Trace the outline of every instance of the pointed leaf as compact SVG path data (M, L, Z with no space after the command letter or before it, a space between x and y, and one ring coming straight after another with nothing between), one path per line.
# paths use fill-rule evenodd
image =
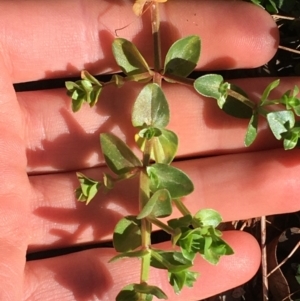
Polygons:
M122 38L116 38L113 43L112 48L115 59L117 63L121 68L123 72L127 75L133 75L148 72L149 68L145 60L138 50L134 44L127 40Z
M83 70L81 73L81 78L84 80L86 80L93 84L100 86L102 86L102 84L93 76L86 70Z
M200 233L200 229L198 228L193 229L187 228L182 234L177 243L181 248L182 254L183 254L185 258L190 259L188 260L193 261L197 252L203 253L202 252L203 249L204 251L204 244L203 237Z
M200 56L201 43L199 37L195 35L191 35L181 39L175 42L170 48L166 56L164 69L164 73L168 74L172 74L178 76L186 77L194 70L196 66Z
M193 266L193 263L182 255L182 253L177 251L168 251L156 250L152 250L151 257L151 266L160 269L167 269L168 271L179 272Z
M286 150L290 150L294 148L298 145L299 136L300 136L299 128L295 127L297 128L293 128L287 132L282 134L282 136L284 139L283 143L285 151Z
M147 167L147 173L150 178L150 188L152 192L156 192L157 190L164 189L168 190L172 198L179 198L187 195L191 193L194 189L193 183L185 173L178 169L174 167L164 164L156 163Z
M179 272L174 273L176 272L169 273L169 282L173 287L176 294L179 294L184 286L191 287L192 287L194 283L199 275L198 273L187 270Z
M260 104L261 106L265 104L263 103L268 100L269 95L271 91L275 89L279 85L280 81L279 79L278 79L274 81L269 84L264 91L261 98Z
M245 138L245 146L250 146L255 140L257 136L258 120L258 115L255 111L251 118L248 126Z
M141 167L142 165L141 161L139 160L131 150L121 139L114 135L110 133L104 133L100 135L100 139L102 151L104 155L105 160L108 166L115 174L119 175L124 174L138 167Z
M221 256L226 255L231 255L234 253L232 249L226 242L219 238L217 240L211 241L211 239L207 238L208 247L205 248L204 254L201 254L203 258L212 264L217 264L219 261Z
M78 200L78 201L85 202L88 204L94 198L98 191L101 185L99 182L89 178L82 174L78 172L76 175L80 183L80 187L76 189L76 196Z
M299 137L295 135L292 136L292 137L288 139L284 139L284 148L285 150L289 150L293 149L297 146Z
M145 283L141 283L143 284L136 284L134 285L134 289L137 293L141 293L147 295L151 295L156 297L159 299L167 299L167 297L165 293L159 288L156 286L149 285Z
M117 224L114 231L113 237L113 241L114 247L117 252L128 252L133 250L141 246L142 242L141 237L141 221L139 220L134 216L129 216L122 218Z
M141 219L146 217L149 216L157 217L158 218L165 217L169 216L172 212L171 197L167 189L162 189L155 192L143 208L139 215L138 214L137 219Z
M267 114L267 118L269 126L275 137L279 140L282 138L282 134L286 132L288 132L288 130L294 126L295 122L295 117L293 112L291 111L278 111L276 112L272 112Z
M72 108L73 112L77 112L81 107L84 102L88 103L90 107L94 106L97 102L100 96L100 94L102 90L102 84L99 82L94 78L97 82L91 81L90 80L91 75L86 77L85 78L85 73L81 73L84 79L83 80L79 80L75 82L67 81L65 85L67 89L67 95L71 97L72 101Z
M134 127L140 127L151 126L159 128L163 128L167 126L169 122L169 107L167 101L163 92L160 86L156 84L147 84L142 90L138 96L135 102L133 107L132 118L132 123Z

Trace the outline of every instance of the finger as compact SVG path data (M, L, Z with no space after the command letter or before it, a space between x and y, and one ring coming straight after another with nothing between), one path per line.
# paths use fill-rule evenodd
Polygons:
M48 259L28 262L26 269L25 284L24 286L25 290L23 300L34 300L38 301L47 299L49 301L55 300L70 301L91 299L104 300L115 300L116 295L127 283L139 283L139 267L140 261L132 260L122 260L122 262L108 263L109 259L114 255L114 251L110 249L95 249L86 251ZM176 295L167 282L167 272L155 269L151 270L151 278L148 284L160 286L166 293L170 300L179 301L185 300L195 301L218 293L239 285L250 279L258 269L260 260L260 251L254 238L247 234L242 232L233 231L224 233L224 239L234 248L235 255L222 257L220 263L216 266L211 265L199 258L195 261L195 265L192 270L200 272L200 276L192 289L185 288L180 295ZM168 248L168 244L160 244L159 248Z
M75 114L70 111L71 104L63 89L59 90L28 92L18 93L18 99L26 121L26 135L28 166L28 172L43 172L57 170L76 170L102 164L104 160L100 150L99 139L99 134L105 132L111 132L127 142L136 152L140 156L134 140L135 130L131 125L131 112L133 103L141 88L139 84L134 83L120 89L108 87L103 90L99 102L95 108L91 109L86 105ZM235 118L226 114L219 109L215 100L202 97L190 88L176 85L164 84L164 90L170 106L171 120L168 128L176 133L179 138L179 147L177 157L190 157L242 152L282 147L282 142L277 141L269 129L264 118L259 118L259 131L257 141L249 148L245 148L244 141L249 120ZM273 79L246 79L232 81L244 89L249 95L250 99L257 100L258 95L262 95L264 89ZM271 97L278 98L289 89L300 83L298 79L285 78L281 80L281 85Z
M281 150L267 150L269 151L254 152L210 157L206 158L176 162L175 166L181 169L190 176L195 186L194 192L183 199L188 209L194 214L202 208L211 208L217 210L226 221L247 219L264 215L270 215L291 212L299 210L298 189L300 182L297 176L300 172L298 161L299 150L288 152ZM32 202L31 228L33 233L29 248L32 251L48 248L63 247L80 243L97 242L111 239L116 223L125 215L138 215L138 179L130 180L117 184L115 188L107 194L99 193L95 199L87 206L82 203L76 202L74 191L78 184L75 174L71 173L67 174L36 176L29 178L38 198ZM95 179L101 180L104 169L91 169L83 172L88 176ZM180 213L174 209L172 217L181 217Z
M111 44L114 38L116 29L125 28L118 31L119 35L134 42L147 59L151 63L152 51L151 28L148 11L141 20L133 16L132 9L132 3L127 1L100 1L94 0L82 1L78 0L70 1L66 0L38 1L23 1L5 1L1 2L0 25L2 36L2 48L14 82L22 82L44 78L61 77L76 75L83 69L87 69L93 73L104 73L119 70L114 61L111 51ZM207 69L222 68L254 67L267 62L275 53L278 42L278 33L276 25L270 16L262 10L252 5L238 1L192 1L186 2L172 0L162 6L162 18L163 52L178 38L191 34L198 34L202 40L202 56L198 67Z

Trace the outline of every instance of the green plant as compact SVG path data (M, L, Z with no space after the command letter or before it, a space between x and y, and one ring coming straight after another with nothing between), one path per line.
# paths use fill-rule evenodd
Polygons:
M275 14L273 13L278 13L280 10L286 12L291 12L298 8L299 8L299 3L297 3L297 0L246 0L247 2L251 2L265 9L269 12Z
M300 101L297 97L298 87L275 99L270 98L270 92L279 85L279 80L272 82L264 91L259 102L252 101L242 89L225 81L219 74L208 74L193 80L188 77L196 66L200 55L201 43L199 37L192 35L177 41L170 47L163 64L160 53L159 4L151 1L150 6L154 44L154 69L151 69L137 48L130 41L120 38L114 40L112 50L117 63L125 76L113 75L109 82L101 82L84 70L81 75L82 79L75 82L66 82L68 94L72 99L72 109L77 112L84 102L93 107L98 101L102 91L108 84L121 88L129 81L135 81L145 85L134 102L131 119L133 127L137 130L135 139L141 151L141 158L137 157L127 144L111 133L101 133L100 138L101 148L107 165L112 173L105 173L101 181L91 179L78 172L77 174L80 185L76 192L78 200L88 204L100 190L109 191L119 182L139 176L139 215L123 217L116 225L113 237L114 248L119 254L110 260L115 261L127 257L136 257L141 259L140 282L126 285L116 298L117 301L134 300L151 300L154 296L160 299L167 299L166 294L159 288L148 283L150 266L168 271L169 281L177 294L184 286L191 287L198 277L198 272L192 270L194 258L198 253L210 263L217 264L222 255L229 255L234 252L221 237L222 233L217 228L222 220L219 214L211 209L202 209L193 215L181 199L193 191L193 183L184 172L170 165L175 157L178 144L177 135L167 128L170 117L169 106L161 86L162 79L172 83L192 86L199 94L216 99L220 109L234 117L249 119L249 124L245 137L245 146L251 145L257 138L259 115L266 119L276 139L283 140L284 149L291 149L297 146L300 133L300 128L295 116L300 116ZM171 241L174 248L168 251L157 250L151 243L151 234L153 224L171 235ZM181 213L182 217L164 222L160 219L172 216L172 206L176 206ZM138 1L141 6L137 11L138 15L146 1ZM282 106L279 110L273 110L274 106Z

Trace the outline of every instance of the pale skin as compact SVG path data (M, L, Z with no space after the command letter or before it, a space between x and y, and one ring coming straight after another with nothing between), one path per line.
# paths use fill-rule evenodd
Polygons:
M146 58L150 60L151 46L150 26L146 14L142 23L132 14L132 2L84 0L17 1L0 1L0 71L1 108L0 113L0 165L2 169L0 188L0 300L13 301L68 301L113 300L120 289L128 283L138 282L138 262L128 260L110 264L106 262L116 253L110 249L95 249L50 259L25 262L26 252L73 246L80 243L100 242L110 238L115 224L122 215L136 213L137 187L135 181L123 184L110 194L96 199L88 206L75 202L74 191L77 185L74 171L84 168L87 175L96 177L102 173L103 158L99 152L98 136L100 132L112 131L134 146L130 124L130 107L140 88L139 84L132 84L119 90L110 87L104 92L97 108L91 109L85 107L75 115L71 112L70 102L63 89L19 93L15 94L12 83L76 75L85 68L94 73L117 70L110 51L115 30L132 23L117 35L134 41ZM257 142L248 153L242 144L247 122L230 117L220 112L213 100L200 98L188 87L164 85L172 112L170 129L178 133L180 142L179 153L181 159L178 165L189 174L195 184L195 192L184 201L193 212L204 207L217 209L226 221L295 211L299 210L298 188L300 168L298 162L299 150L283 152L268 130L263 129ZM277 27L268 14L257 8L237 1L173 1L165 4L162 12L163 30L166 35L163 46L164 51L176 39L189 34L199 34L202 40L202 56L198 67L203 69L250 68L262 65L274 55L278 42ZM193 289L184 289L181 295L175 296L167 283L166 274L154 270L150 283L160 285L171 300L199 300L244 283L256 273L260 263L260 251L255 239L241 231L224 232L224 239L235 249L235 255L224 258L216 268L199 259L194 269L200 271L201 276ZM259 94L270 80L266 79L236 80L251 95ZM299 83L298 78L282 80L281 93ZM162 244L160 248L167 248L169 244Z

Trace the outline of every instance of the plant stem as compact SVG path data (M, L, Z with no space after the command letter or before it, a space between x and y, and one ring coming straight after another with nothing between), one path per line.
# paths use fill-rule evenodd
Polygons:
M191 213L183 203L180 199L174 199L173 201L177 208L182 214L183 216L190 215Z
M174 231L173 228L169 227L169 226L158 219L156 218L148 217L147 219L153 224L157 226L161 229L163 230L167 233L171 235L174 235Z
M139 201L140 211L144 206L149 200L150 196L149 182L149 178L146 172L145 168L141 171L140 176L140 190ZM151 223L145 218L141 220L141 228L142 244L142 248L145 249L149 249L151 245L151 232L152 230ZM150 253L147 255L142 257L141 271L140 276L140 282L143 283L147 282L149 275L150 263L151 255Z
M161 86L161 79L160 72L162 64L161 61L161 54L160 31L160 23L158 5L154 0L151 5L151 15L152 31L154 46L154 73L153 82ZM143 169L140 173L140 187L139 206L140 212L145 205L146 205L150 198L150 188L149 177L146 171L147 166L149 166L152 147L152 141L150 140L145 142L146 144L143 153ZM152 225L150 221L145 218L141 219L141 225L142 247L144 249L149 249L151 246L151 237ZM147 283L149 276L150 268L151 252L147 255L142 257L141 269L140 278L140 283Z
M193 87L195 80L191 78L186 77L182 77L171 74L165 74L161 76L166 80L169 80L173 82L181 84L186 86Z
M233 97L233 98L237 99L252 109L256 108L255 107L255 104L246 97L239 93L233 90L229 89L227 91L228 95Z
M153 38L154 54L154 69L155 73L154 75L153 82L159 84L157 85L161 86L161 77L160 73L163 68L162 64L161 51L160 27L159 7L159 3L155 2L154 0L151 4L151 14L152 34Z

